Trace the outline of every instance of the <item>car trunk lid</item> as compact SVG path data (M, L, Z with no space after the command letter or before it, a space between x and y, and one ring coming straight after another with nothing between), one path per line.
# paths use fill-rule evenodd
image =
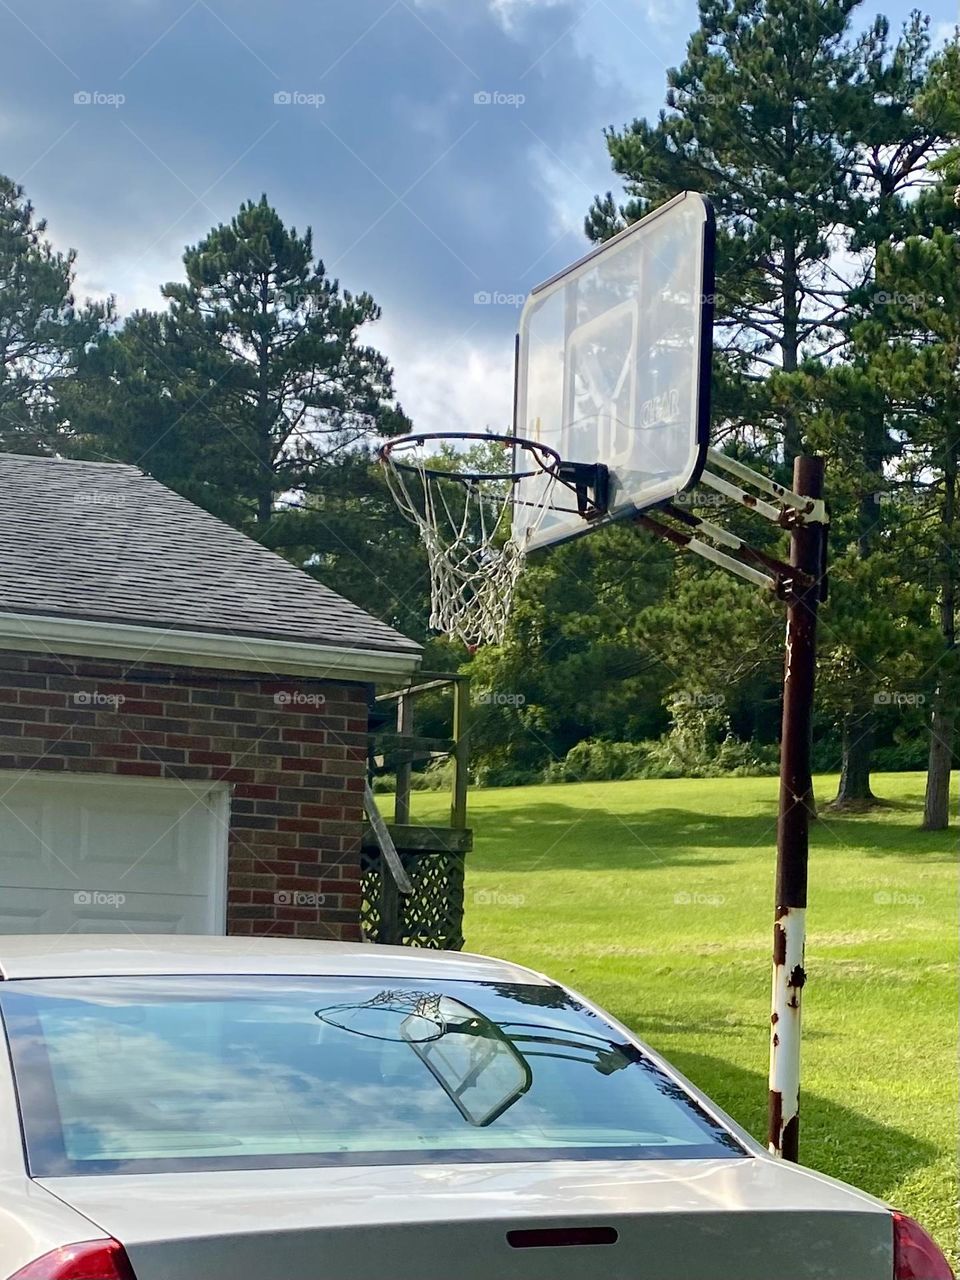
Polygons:
M590 1280L835 1280L891 1280L892 1228L889 1212L877 1201L808 1171L760 1157L728 1160L518 1163L297 1169L52 1178L42 1184L126 1246L138 1280L440 1280Z

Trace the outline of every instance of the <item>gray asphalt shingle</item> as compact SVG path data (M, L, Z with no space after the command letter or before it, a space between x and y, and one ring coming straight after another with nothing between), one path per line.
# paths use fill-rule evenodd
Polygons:
M72 461L0 453L0 508L3 530L0 546L0 611L106 621L171 629L267 637L317 645L416 653L419 646L284 560L130 465Z

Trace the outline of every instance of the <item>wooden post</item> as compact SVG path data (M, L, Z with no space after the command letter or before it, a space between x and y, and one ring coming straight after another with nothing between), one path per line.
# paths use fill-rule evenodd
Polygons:
M402 932L400 918L400 896L396 882L382 854L380 858L380 920L378 942L384 945L402 945Z
M380 903L380 942L387 945L402 945L404 929L403 922L403 903L395 877L381 851L380 864L381 894ZM409 760L398 764L396 770L396 781L394 823L398 825L408 825L410 820L411 777L412 765ZM399 695L397 705L397 735L409 736L413 729L413 696L407 691Z
M468 735L470 683L468 679L456 679L453 684L453 716L452 735L454 742L454 779L451 809L451 828L464 831L467 826L467 811L469 752L469 739Z
M396 770L395 812L394 820L397 825L408 825L410 820L410 808L412 763L408 760L398 764ZM409 692L399 694L397 706L397 735L411 736L413 728L413 697Z

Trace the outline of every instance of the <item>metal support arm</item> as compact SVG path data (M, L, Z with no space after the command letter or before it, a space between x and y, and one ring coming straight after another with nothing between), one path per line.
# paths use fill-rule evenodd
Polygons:
M790 600L800 591L813 586L813 578L794 567L752 547L741 538L720 526L667 503L662 511L688 527L691 532L676 529L648 516L637 516L637 522L654 534L684 550L695 554L753 584L771 591L783 600ZM729 555L702 541L701 534L736 554Z
M639 525L661 539L672 543L682 550L696 554L757 586L776 592L778 583L774 577L716 549L693 535L673 528L645 515L638 515L635 519Z
M715 449L707 450L707 463L775 499L775 505L749 494L741 487L705 471L701 478L701 482L744 506L785 527L792 527L796 524L827 524L829 520L824 501L794 492Z

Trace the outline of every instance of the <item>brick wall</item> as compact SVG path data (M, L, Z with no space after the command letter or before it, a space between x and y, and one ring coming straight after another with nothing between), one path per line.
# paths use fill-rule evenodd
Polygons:
M211 671L0 651L0 769L82 772L229 783L232 787L228 885L228 932L359 940L360 848L367 723L367 692L365 686ZM283 899L299 891L323 896L320 906L293 905Z

